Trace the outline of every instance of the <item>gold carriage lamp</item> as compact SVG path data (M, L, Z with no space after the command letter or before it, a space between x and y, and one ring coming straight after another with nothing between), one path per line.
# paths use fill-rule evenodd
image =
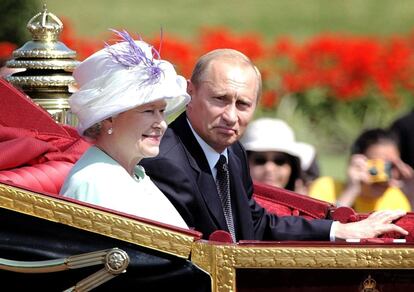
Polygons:
M5 65L9 68L15 69L15 72L5 78L15 86L22 89L33 101L48 111L53 117L58 122L76 126L76 120L69 110L68 99L71 94L70 90L75 83L72 73L79 62L75 60L76 56L76 52L70 49L64 44L58 40L59 36L63 29L63 24L59 18L52 13L48 12L44 3L43 11L37 14L28 21L27 28L32 35L32 40L27 42L21 47L13 52L13 59L9 60Z

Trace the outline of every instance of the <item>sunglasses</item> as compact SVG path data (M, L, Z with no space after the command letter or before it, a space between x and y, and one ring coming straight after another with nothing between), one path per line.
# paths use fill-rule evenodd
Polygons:
M270 161L279 166L281 166L289 163L289 158L285 156L280 155L276 155L272 157L268 157L264 155L252 155L251 160L252 161L254 165L264 165L269 161Z

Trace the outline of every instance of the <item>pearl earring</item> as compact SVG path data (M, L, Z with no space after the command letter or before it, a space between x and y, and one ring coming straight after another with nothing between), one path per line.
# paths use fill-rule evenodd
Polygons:
M108 135L111 135L113 133L113 129L111 128L110 127L107 131Z

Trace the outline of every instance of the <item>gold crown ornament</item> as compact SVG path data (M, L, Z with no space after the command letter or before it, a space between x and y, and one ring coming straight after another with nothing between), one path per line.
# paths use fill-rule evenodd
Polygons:
M13 69L14 73L5 78L15 86L22 89L33 101L47 110L54 118L58 122L74 125L76 124L74 117L70 114L69 107L67 100L71 94L70 89L75 85L75 81L72 76L72 72L79 63L76 59L76 52L70 49L64 44L58 40L59 36L63 29L63 24L57 16L47 10L46 5L43 5L43 11L37 14L30 19L27 24L27 28L32 35L32 40L25 43L24 45L13 52L13 58L6 63L7 67Z

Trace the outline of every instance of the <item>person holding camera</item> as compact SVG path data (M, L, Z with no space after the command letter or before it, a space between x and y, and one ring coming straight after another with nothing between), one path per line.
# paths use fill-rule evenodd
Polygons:
M315 185L311 188L312 197L319 197L316 195L325 192L324 196L330 197L329 201L336 200L337 206L345 206L352 207L358 212L370 212L380 210L390 210L401 209L407 211L411 211L411 206L405 194L401 191L400 186L401 179L411 177L413 172L411 168L401 160L398 148L398 140L392 133L383 129L378 128L365 131L356 139L351 149L351 155L347 170L347 181L344 186L331 180L331 185L329 188L326 178L324 183L319 182L319 186Z

